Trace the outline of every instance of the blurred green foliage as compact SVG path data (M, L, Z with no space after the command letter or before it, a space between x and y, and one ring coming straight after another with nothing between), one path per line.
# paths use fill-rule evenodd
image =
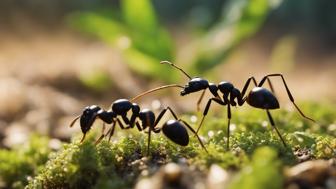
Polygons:
M150 0L123 0L121 3L121 11L114 9L105 9L105 11L77 12L70 17L70 24L81 31L92 35L116 48L120 49L126 62L132 70L149 77L169 81L176 81L177 73L168 71L166 67L160 65L159 62L163 60L176 61L177 48L174 47L174 41L162 24L159 20L158 16L153 7ZM195 51L190 59L189 65L189 71L196 73L203 73L223 62L233 49L245 39L249 38L258 31L270 11L276 7L271 0L228 0L225 5L222 13L222 17L206 32L194 37L194 39L189 44L195 46Z
M113 82L109 75L105 70L99 69L94 69L96 70L91 70L81 73L79 76L80 81L84 84L84 86L88 87L88 88L97 92L103 92L109 90L113 86Z
M196 56L198 57L195 62L194 66L197 72L200 72L208 70L212 68L218 64L223 62L229 55L232 50L244 40L254 35L261 27L271 10L277 7L280 4L273 4L271 0L232 0L227 2L226 6L224 8L222 17L217 24L212 27L201 40L203 40L199 43L199 49Z
M136 71L145 76L167 80L172 80L174 74L164 71L162 67L159 63L161 60L173 58L173 46L171 38L166 30L161 25L157 19L157 16L151 4L150 0L123 0L121 3L121 13L116 16L110 13L119 13L115 10L90 12L79 12L72 15L69 19L72 25L82 31L88 33L121 50L125 61L132 70Z

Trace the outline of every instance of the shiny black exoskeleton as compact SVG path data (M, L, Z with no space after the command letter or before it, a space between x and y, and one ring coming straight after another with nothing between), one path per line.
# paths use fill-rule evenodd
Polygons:
M91 128L94 122L97 118L101 119L104 123L110 124L116 121L120 122L119 117L121 117L126 124L130 126L128 127L133 127L136 118L139 114L140 110L139 106L135 103L131 103L129 100L125 99L119 99L115 101L114 101L111 106L111 110L107 111L96 105L86 106L88 107L84 108L83 113L79 116L78 116L71 122L70 126L71 128L76 121L76 120L80 119L80 125L83 135L81 142L85 139L86 134ZM130 120L127 116L127 114L131 109L132 111L132 116ZM121 129L125 129L124 125L120 125ZM105 128L106 127L103 127L103 132Z
M275 130L280 138L284 146L287 146L283 138L280 133L277 129L275 125L272 117L269 110L276 109L280 108L277 98L275 97L273 87L269 77L281 77L289 98L295 107L303 117L310 120L314 122L314 120L304 115L303 113L295 103L292 95L290 92L288 87L282 74L271 74L264 76L258 84L254 77L250 77L246 82L242 90L237 89L232 83L224 81L218 84L210 83L205 79L198 77L190 77L185 71L174 64L170 62L166 61L162 61L161 64L168 64L175 68L179 70L185 75L189 78L189 81L184 87L181 91L181 96L196 92L203 91L197 103L197 108L198 108L206 90L209 89L213 97L209 99L203 112L203 116L196 132L198 132L202 124L204 119L207 114L212 102L213 101L223 106L227 106L228 127L227 128L227 148L229 148L230 123L231 115L231 106L242 106L246 102L251 106L257 108L265 110L268 116L270 122L272 126ZM254 88L246 95L247 90L251 82L253 80ZM261 86L267 81L270 87L271 91ZM219 94L219 91L222 95L222 98Z
M186 127L192 132L196 135L202 147L206 150L206 149L196 132L192 128L189 124L182 120L177 118L176 114L168 107L161 111L157 118L152 110L146 109L140 110L140 107L136 104L126 99L120 99L113 102L110 110L107 111L103 109L96 105L89 106L84 109L82 115L78 116L71 122L70 127L72 127L76 121L76 120L80 119L80 125L83 135L81 142L85 139L86 134L91 128L94 122L97 118L108 124L112 124L112 126L105 134L105 123L103 127L102 134L96 142L96 144L100 142L105 136L109 136L109 141L114 133L116 122L120 127L122 129L127 129L134 128L135 125L139 131L148 130L148 145L147 149L149 154L150 140L151 136L151 132L158 133L162 130L165 136L177 144L184 146L188 145L189 141L189 136ZM168 109L176 120L168 120L161 128L157 127L159 122L167 111ZM132 110L130 120L127 116L127 113ZM123 122L121 121L119 117L123 118Z
M164 109L159 113L157 119L155 115L151 110L147 109L143 109L139 114L139 119L142 127L138 127L139 131L145 130L148 126L148 146L147 151L149 154L150 140L151 136L151 132L158 133L162 131L165 136L175 143L182 146L187 146L189 143L189 136L186 128L188 128L191 132L195 134L199 142L204 150L207 151L201 140L194 129L186 122L183 120L178 118L171 108L169 107L168 107ZM164 123L162 127L158 127L158 124L168 109L175 119L176 120L168 120L168 121Z

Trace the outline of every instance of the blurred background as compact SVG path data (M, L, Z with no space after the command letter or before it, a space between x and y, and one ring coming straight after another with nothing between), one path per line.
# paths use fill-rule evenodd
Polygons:
M215 83L222 81L231 81L238 88L242 88L248 77L254 76L259 80L268 73L283 73L296 100L300 102L304 101L336 103L336 63L336 2L325 0L206 0L169 0L95 0L1 0L0 5L0 102L2 111L0 111L0 143L2 147L8 147L26 141L28 133L35 132L64 140L68 140L75 132L79 133L79 127L68 129L69 122L87 105L96 104L107 109L113 101L119 98L130 98L146 90L162 85L176 83L183 85L187 82L187 78L167 65L158 64L163 60L168 60L178 65L191 75L204 77ZM180 113L195 112L198 95L179 97L179 89L168 89L138 100L142 107L155 108L169 105ZM281 102L286 106L289 102L282 83L278 78L273 83ZM217 110L221 107L212 107Z

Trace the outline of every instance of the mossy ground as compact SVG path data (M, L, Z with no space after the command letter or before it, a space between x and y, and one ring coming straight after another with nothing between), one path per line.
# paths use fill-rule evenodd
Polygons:
M298 151L309 151L308 159L328 159L336 157L336 111L333 106L325 104L301 104L302 110L308 115L316 120L316 124L302 118L296 111L278 110L272 112L277 126L287 142L288 146L284 147L281 141L268 123L266 113L258 110L245 109L237 111L233 109L233 118L231 124L230 150L226 149L226 128L227 120L223 118L217 118L212 115L208 116L200 132L209 153L205 152L200 146L195 138L191 136L191 144L186 147L181 147L171 142L161 134L152 136L150 155L146 157L147 149L147 135L143 133L116 130L125 134L120 137L114 137L113 142L104 141L95 146L94 141L97 136L92 131L83 144L79 144L80 135L76 136L71 143L64 143L62 149L53 152L48 146L48 139L34 136L26 146L10 150L0 150L0 176L3 187L22 188L27 184L27 188L128 188L133 187L138 179L155 173L161 165L171 162L183 162L190 166L194 166L198 171L206 173L212 164L216 164L235 173L235 177L230 184L230 188L282 188L284 177L282 171L285 166L293 166L301 161ZM220 117L226 117L224 111Z

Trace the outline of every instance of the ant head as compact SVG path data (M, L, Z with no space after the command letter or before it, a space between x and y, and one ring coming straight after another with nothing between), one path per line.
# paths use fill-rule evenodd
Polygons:
M89 106L84 109L82 115L80 117L80 126L83 134L84 134L89 131L93 124L96 118L97 114L98 111L102 109L95 105L91 105L93 106Z
M209 87L209 85L208 81L199 77L195 77L191 79L181 92L181 96L187 95L187 94L200 91L201 90L203 90Z

